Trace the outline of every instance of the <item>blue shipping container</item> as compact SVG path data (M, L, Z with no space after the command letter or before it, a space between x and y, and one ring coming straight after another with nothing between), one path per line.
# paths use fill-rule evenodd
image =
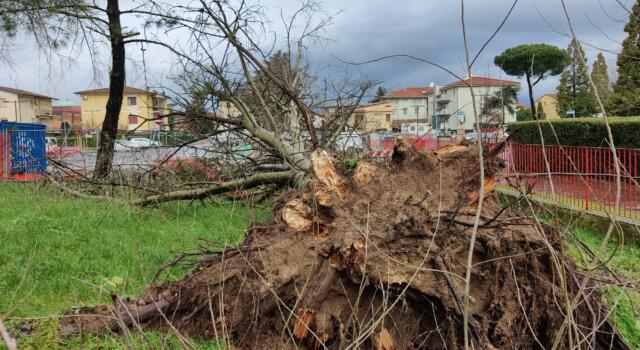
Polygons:
M39 124L8 122L0 122L0 154L4 154L0 158L5 164L0 164L0 169L4 169L9 170L9 175L28 174L41 174L45 172L47 167L46 154L46 126Z

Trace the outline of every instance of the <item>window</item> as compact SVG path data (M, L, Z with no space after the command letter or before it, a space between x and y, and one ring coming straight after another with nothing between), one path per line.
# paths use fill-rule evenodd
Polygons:
M407 115L408 108L403 108L403 115Z
M155 109L159 109L164 108L164 99L160 98L154 97L152 101L153 107Z
M137 99L134 95L133 97L127 97L127 100L128 106L136 106L137 104Z
M419 113L419 107L415 107L415 114L418 115Z
M391 116L390 114L386 114L385 118L386 122L390 122L391 120Z
M132 124L137 125L138 123L138 116L136 115L129 114L128 119L128 124Z

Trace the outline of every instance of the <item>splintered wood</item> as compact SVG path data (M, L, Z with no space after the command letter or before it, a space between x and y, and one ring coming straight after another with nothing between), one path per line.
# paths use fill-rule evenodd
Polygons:
M341 201L347 198L347 186L346 182L341 175L337 172L330 155L325 151L317 148L311 155L312 166L314 173L317 178L326 189L335 194Z
M297 198L286 203L281 212L283 221L290 227L298 231L306 231L310 229L312 225L312 215L311 208L301 199Z

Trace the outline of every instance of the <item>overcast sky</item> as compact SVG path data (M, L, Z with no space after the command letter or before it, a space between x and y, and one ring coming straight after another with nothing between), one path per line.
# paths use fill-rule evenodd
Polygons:
M434 61L445 66L461 76L465 76L464 51L460 21L460 2L456 0L326 0L322 2L324 13L338 13L324 34L329 40L311 49L311 62L323 74L330 74L331 70L324 68L341 64L355 76L362 75L377 81L389 90L412 86L427 86L432 80L441 85L455 80L449 74L427 64L400 58L359 66L346 66L338 61L361 62L392 54L409 54ZM77 102L79 98L73 92L90 88L108 86L108 51L104 50L100 58L104 63L95 75L87 53L80 54L71 64L49 63L38 50L30 37L21 36L11 47L12 66L0 68L0 85L19 88ZM510 47L526 43L546 43L566 48L569 42L567 24L559 0L520 0L505 25L479 58L474 67L474 75L518 79L506 76L493 64L493 57ZM620 51L621 43L625 36L623 29L628 14L613 0L565 0L574 21L577 36L582 41L590 65L599 51L603 50L609 66L610 75L615 76L615 53ZM466 21L470 51L472 56L497 27L514 0L466 0ZM146 51L147 77L150 86L170 86L172 56L165 50L151 47ZM127 46L128 61L127 84L141 88L145 86L140 46ZM262 0L261 4L275 17L282 8L285 13L298 7L295 0ZM554 91L558 78L550 78L539 83L535 92L537 96ZM634 1L621 0L630 9ZM522 89L520 99L524 102L526 89ZM129 3L141 0L129 0L121 7L126 8Z

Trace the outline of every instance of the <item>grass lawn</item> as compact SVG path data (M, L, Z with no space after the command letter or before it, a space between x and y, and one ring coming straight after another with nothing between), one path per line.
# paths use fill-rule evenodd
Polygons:
M110 301L108 293L112 291L123 297L136 295L144 291L159 268L179 252L195 249L208 241L235 243L240 239L244 230L252 220L266 220L270 214L267 209L228 202L218 205L180 202L166 204L158 208L137 208L124 203L65 197L53 188L37 188L34 184L0 183L0 314L11 322L22 322L26 319L39 319L36 333L21 340L21 348L50 348L61 346L68 348L93 348L86 341L100 349L123 348L119 339L84 339L82 344L77 338L62 342L55 337L55 318L70 308ZM135 338L141 347L171 347L177 341L151 333L143 343L141 337ZM170 272L168 278L177 278L187 271L183 269ZM199 348L214 345L198 344Z
M640 349L640 292L631 288L626 288L611 285L601 288L602 297L609 307L611 312L611 317L619 331L627 342L635 349ZM608 245L606 258L616 251L614 257L609 261L608 265L611 270L624 277L635 286L640 286L640 247L631 244L622 246L619 250L615 251L616 247L615 240ZM578 228L573 231L593 252L598 248L603 238L603 234L591 230ZM579 264L586 266L580 255L575 247L571 248L570 253Z

